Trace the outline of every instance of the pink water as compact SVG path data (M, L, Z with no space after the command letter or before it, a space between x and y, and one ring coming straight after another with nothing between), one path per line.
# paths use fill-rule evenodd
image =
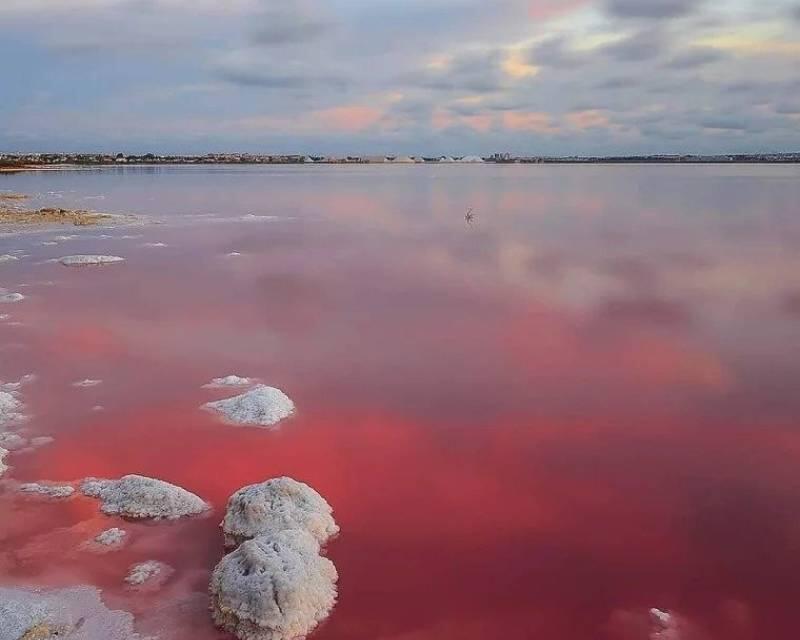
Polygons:
M30 435L54 435L55 442L28 454L12 454L6 479L67 481L139 473L178 483L213 503L213 516L170 523L124 523L99 513L97 502L81 497L55 504L0 489L0 583L99 586L110 606L133 611L142 631L180 640L226 638L212 627L204 596L210 571L223 554L218 523L228 496L240 486L284 474L309 483L331 502L342 533L327 549L340 574L339 601L329 620L312 636L321 640L476 640L481 639L646 640L640 618L651 606L672 611L692 622L691 640L794 640L800 571L800 171L791 167L526 167L517 166L133 170L4 176L0 188L41 195L35 200L151 215L164 224L114 230L104 240L92 229L54 247L40 244L67 231L0 238L0 254L23 248L31 257L0 265L0 285L29 297L1 309L22 325L0 324L0 381L38 375L24 390ZM228 426L198 407L226 394L201 385L228 373L257 377L288 392L299 412L275 430ZM133 593L121 585L129 564L153 558L177 569L160 593ZM121 551L99 556L79 550L80 543L112 525L127 528L131 542ZM124 255L124 265L71 270L45 260L74 252ZM103 379L101 386L79 390L70 383L86 378ZM272 220L241 220L245 214L278 216ZM462 217L469 206L477 213L471 226Z

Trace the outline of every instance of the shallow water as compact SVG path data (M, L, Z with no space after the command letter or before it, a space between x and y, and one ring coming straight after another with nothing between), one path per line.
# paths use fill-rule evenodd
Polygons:
M205 611L208 574L223 553L218 523L228 496L242 485L285 474L313 485L333 505L342 533L327 548L340 573L340 603L313 637L320 640L647 639L639 618L654 606L689 619L692 640L795 639L800 582L800 173L797 167L573 166L144 168L0 175L0 189L36 194L36 203L145 215L153 224L112 229L58 229L0 239L0 255L22 249L28 257L0 264L0 287L25 294L25 301L0 306L0 380L36 373L37 380L24 387L29 435L53 435L56 441L33 452L11 454L5 481L67 480L138 473L176 482L213 503L213 516L167 524L130 524L99 514L97 502L80 497L56 504L0 488L0 583L45 585L96 584L110 605L136 613L141 629L179 640L220 639ZM298 406L298 415L272 430L227 426L199 406L227 394L201 385L226 374L250 375L285 390ZM150 558L170 563L177 571L159 593L128 592L121 581L130 565ZM127 528L131 542L119 552L97 555L78 549L84 540L113 525ZM47 260L81 252L124 256L125 264L72 270ZM72 387L83 379L103 380L94 387ZM467 225L463 213L472 206L476 220Z

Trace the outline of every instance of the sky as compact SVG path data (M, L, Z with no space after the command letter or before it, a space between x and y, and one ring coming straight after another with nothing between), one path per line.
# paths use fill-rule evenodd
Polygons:
M80 151L178 153L230 152L349 154L487 154L497 152L531 155L670 153L800 152L800 0L0 0L0 151Z

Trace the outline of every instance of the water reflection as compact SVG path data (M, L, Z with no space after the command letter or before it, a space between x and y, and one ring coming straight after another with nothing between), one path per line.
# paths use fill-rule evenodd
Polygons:
M13 175L2 188L31 192L61 191L64 200L104 194L103 207L160 216L166 224L142 228L138 239L76 238L65 253L112 251L128 258L121 268L74 271L44 262L66 250L22 238L0 239L0 252L23 247L32 257L0 266L3 286L53 280L55 286L26 288L27 301L8 309L20 326L0 326L0 338L21 348L2 351L0 380L35 371L41 378L26 391L34 432L55 435L54 444L13 460L13 477L24 482L141 473L182 484L222 508L228 495L242 485L285 474L310 482L333 504L343 533L329 548L341 575L340 604L315 637L323 639L459 640L538 637L577 640L648 638L651 607L678 612L693 639L794 639L800 505L797 285L800 222L791 209L800 198L796 168L594 167L318 168L165 170ZM202 605L206 579L221 550L216 518L163 526L137 525L137 542L117 555L100 559L70 552L77 539L110 522L81 498L54 507L3 494L0 524L0 573L7 581L61 584L83 581L101 585L114 605L135 611L149 629L172 625L178 638L216 638ZM229 373L261 377L288 390L301 411L274 433L223 426L197 408L208 399L203 383ZM129 596L120 587L127 565L154 556L180 569L162 596ZM105 384L77 392L71 381L98 378ZM280 216L273 222L242 223L246 214ZM462 217L469 206L481 213L469 228ZM157 251L141 247L149 241L170 245ZM231 221L206 225L199 214Z

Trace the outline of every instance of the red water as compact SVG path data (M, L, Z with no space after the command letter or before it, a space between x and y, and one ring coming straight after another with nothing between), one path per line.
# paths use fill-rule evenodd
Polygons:
M101 586L109 605L135 612L141 629L181 640L220 639L205 610L208 575L223 553L218 523L228 496L240 486L284 474L309 483L331 502L342 533L327 549L340 574L338 606L313 637L321 640L648 639L645 613L651 606L676 612L691 622L690 640L796 639L795 605L800 595L800 268L797 170L789 168L457 168L426 176L426 168L271 176L255 172L63 174L19 178L0 187L31 192L75 188L66 198L105 193L109 208L164 214L165 225L113 232L115 239L81 238L53 247L38 244L52 234L0 239L0 254L21 247L34 255L0 267L1 286L26 293L28 300L1 308L22 326L0 325L0 380L10 380L32 371L39 378L24 389L32 435L54 435L55 442L32 453L11 455L8 479L65 481L139 473L178 483L213 503L213 516L169 524L125 523L132 542L121 551L98 556L77 549L84 540L120 521L99 514L97 502L79 497L58 504L0 492L0 579L7 584L61 585L87 583ZM254 376L287 391L299 412L275 430L226 426L198 407L223 393L200 388L212 378L232 373ZM159 593L133 593L120 586L129 564L152 558L170 563L177 572ZM123 254L126 264L98 269L68 269L40 260L80 251ZM236 222L233 217L252 212L291 217L270 222ZM187 221L174 214L218 212L229 222ZM76 389L71 381L102 378L98 388ZM471 226L462 217L468 205L478 214ZM141 247L159 240L170 248Z

